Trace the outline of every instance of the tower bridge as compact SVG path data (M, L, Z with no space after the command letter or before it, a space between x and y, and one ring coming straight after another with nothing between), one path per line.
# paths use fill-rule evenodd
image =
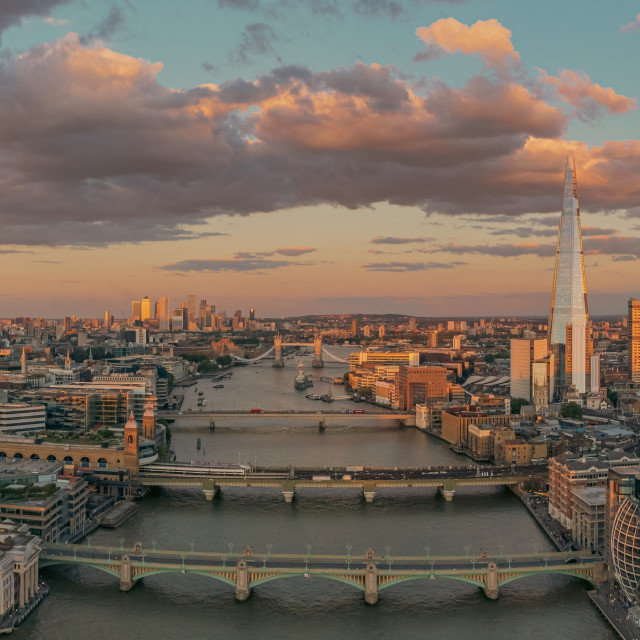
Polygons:
M272 544L262 554L249 545L235 554L231 542L225 552L168 551L145 547L139 542L130 549L90 545L90 540L87 545L45 544L40 555L40 567L68 565L91 568L106 572L118 579L121 591L128 591L141 579L158 574L177 573L192 576L206 576L234 588L237 601L248 600L253 588L281 579L292 578L323 579L349 585L363 592L365 602L372 605L378 602L379 592L404 582L415 581L418 589L420 581L427 580L439 584L441 580L456 580L481 588L489 599L498 599L500 587L516 580L545 575L566 575L583 580L594 586L606 581L607 573L602 557L584 552L577 553L509 554L491 555L488 550L480 550L477 555L456 556L430 556L428 546L423 556L396 556L385 546L386 555L380 555L370 548L360 554L351 554L349 545L347 555L318 555L310 553L311 545L307 545L307 554L271 553Z
M312 343L302 342L283 342L280 334L276 334L274 338L274 345L270 348L255 358L243 358L234 354L232 357L235 361L245 363L255 363L270 356L273 352L273 367L279 368L284 366L284 362L283 351L288 347L308 347L313 348L313 356L312 368L324 368L323 354L331 360L343 364L348 364L348 360L339 357L332 353L323 346L320 334L316 334Z

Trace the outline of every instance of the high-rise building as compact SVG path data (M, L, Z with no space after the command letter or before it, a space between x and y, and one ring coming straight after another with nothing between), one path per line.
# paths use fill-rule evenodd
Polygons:
M170 320L171 316L170 299L167 297L162 297L158 300L157 305L156 317L159 322L159 330L162 332L168 332L170 329Z
M141 301L137 300L133 300L131 304L132 311L131 316L133 320L133 321L140 320L141 320Z
M151 309L151 301L147 295L141 301L140 306L141 304L140 310L141 314L140 319L144 321L152 318Z
M188 309L184 306L173 308L172 323L172 331L187 331L189 327L188 324Z
M554 355L556 370L556 394L567 384L573 385L579 393L587 392L589 361L592 349L586 343L591 343L580 219L575 168L567 157L562 212L559 225L550 314L549 319L549 346Z
M550 379L553 373L548 354L548 345L546 339L510 339L510 396L514 398L523 398L530 402L534 402L536 407L548 405L549 395L553 385Z
M628 303L628 321L629 343L630 365L630 377L631 381L636 383L640 382L640 299L631 298Z
M196 316L196 295L190 294L187 296L188 322L195 322Z

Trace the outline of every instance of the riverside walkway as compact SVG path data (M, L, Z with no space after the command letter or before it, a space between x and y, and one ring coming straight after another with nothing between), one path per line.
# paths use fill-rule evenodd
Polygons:
M175 573L206 576L233 587L238 601L246 600L254 587L284 578L321 578L347 584L363 592L366 604L376 604L381 590L406 581L453 579L481 588L489 599L497 599L500 587L517 579L552 574L568 575L598 586L607 578L602 557L583 552L563 553L492 555L484 549L476 555L456 556L430 556L428 546L423 556L392 556L390 547L385 547L385 555L380 555L370 548L359 554L351 554L349 545L347 555L315 555L310 553L311 545L306 545L307 554L272 554L270 544L262 554L248 546L235 554L231 542L227 552L215 553L158 550L145 548L139 541L133 548L92 546L86 545L44 544L40 557L40 567L48 567L63 564L99 569L119 579L120 590L128 591L143 577L165 573Z

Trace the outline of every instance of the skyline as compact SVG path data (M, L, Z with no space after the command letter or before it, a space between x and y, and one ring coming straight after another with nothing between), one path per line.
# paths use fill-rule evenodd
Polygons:
M503 2L310 2L291 7L280 1L222 0L175 10L170 3L141 0L125 3L39 0L0 8L0 268L5 275L0 316L101 316L107 308L118 317L133 299L169 297L174 301L194 292L227 312L254 306L260 316L395 312L417 316L547 315L550 303L557 230L561 210L565 156L575 157L580 193L584 253L592 315L624 313L629 297L640 297L637 262L640 257L640 141L627 137L640 126L632 64L640 50L640 15L629 1L603 11L598 3L581 3L580 29L566 30L573 7L543 2L532 9Z

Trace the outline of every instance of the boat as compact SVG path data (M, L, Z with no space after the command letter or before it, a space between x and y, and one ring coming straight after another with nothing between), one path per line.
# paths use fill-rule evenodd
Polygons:
M201 396L205 395L204 394L204 392L202 391L198 391L198 395Z
M224 388L224 385L223 384L217 384L212 387L216 389L220 389Z
M328 402L329 403L334 401L334 399L332 395L331 388L329 388L327 393L320 396L320 400L324 402Z
M321 398L321 396L317 394L308 394L305 396L307 399L316 400L320 400Z
M304 390L308 388L313 386L313 383L308 376L304 373L303 368L303 364L301 363L299 364L298 373L294 379L294 388L297 390Z
M200 450L201 448L201 440L199 437L197 440L196 446L197 450Z

